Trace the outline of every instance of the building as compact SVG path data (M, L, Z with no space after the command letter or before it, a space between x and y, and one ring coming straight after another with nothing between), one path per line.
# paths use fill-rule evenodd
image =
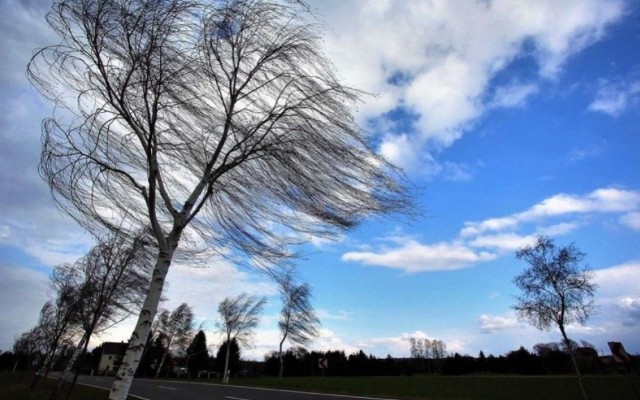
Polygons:
M114 375L121 362L128 347L128 343L120 342L122 343L112 342L104 342L102 345L102 350L97 373L101 375Z

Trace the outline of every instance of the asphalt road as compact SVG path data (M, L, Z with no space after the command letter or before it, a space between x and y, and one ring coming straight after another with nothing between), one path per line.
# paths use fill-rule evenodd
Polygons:
M135 379L129 393L141 400L351 400L358 399L365 400L369 399L382 400L377 398L297 392L280 390L243 387L228 385L147 379ZM113 377L82 376L77 380L80 384L110 389Z

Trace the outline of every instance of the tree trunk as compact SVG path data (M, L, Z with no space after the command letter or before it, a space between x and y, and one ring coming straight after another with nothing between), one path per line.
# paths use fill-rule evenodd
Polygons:
M46 354L45 355L42 362L38 363L38 365L36 369L36 373L32 382L29 388L31 389L35 388L39 381L40 375L39 371L44 369L43 377L46 378L49 372L49 365L52 363L53 357L54 359L55 347L53 351Z
M84 345L86 341L86 333L85 333L76 347L73 354L71 358L67 363L64 370L60 375L50 395L49 400L54 400L67 377L70 373L72 369L74 364L83 350L85 346Z
M146 344L151 326L157 311L165 281L172 259L173 253L177 245L179 237L175 237L169 244L170 250L166 251L160 250L151 278L149 290L146 297L141 310L134 330L130 339L128 348L116 375L115 379L110 391L109 400L126 400L128 394L136 371L141 359L142 354Z
M575 369L579 384L584 400L588 400L588 396L585 389L582 375L580 372L575 356L573 347L571 344L570 340L566 334L564 326L560 325L559 327L563 337L566 347L569 352L571 359Z
M160 362L156 372L155 378L158 379L163 366L165 361L168 350L163 352L163 355Z
M225 367L223 373L223 382L224 384L228 384L229 380L229 373L228 369L229 367L230 351L231 341L228 337L227 344L227 346L225 360Z
M282 387L283 379L283 373L284 363L282 350L283 344L285 339L283 338L279 345L279 359L280 363L279 374L279 385L280 389Z
M69 389L66 396L66 400L69 400L72 392L76 384L78 377L80 373L80 369L78 368L77 367L72 381ZM86 352L88 347L90 337L92 336L94 327L92 330L87 333L83 348L81 353L83 356Z

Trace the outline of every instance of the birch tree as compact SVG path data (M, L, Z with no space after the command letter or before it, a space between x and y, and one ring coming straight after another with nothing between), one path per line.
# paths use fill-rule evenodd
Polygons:
M278 280L279 291L282 303L282 307L280 315L279 327L281 335L281 339L279 343L278 357L280 362L279 376L280 384L282 383L284 369L283 346L287 339L292 343L302 345L306 344L313 338L317 336L320 322L311 303L311 287L306 283L296 283L294 269L288 269Z
M241 344L247 344L249 339L258 323L258 319L263 307L266 302L266 298L258 298L243 294L237 297L226 297L219 305L218 310L220 315L219 328L224 335L227 345L225 357L225 364L223 374L223 383L228 385L229 379L229 361L231 345L232 341L236 341Z
M517 297L514 308L520 317L526 320L538 329L549 330L555 326L560 330L566 350L570 354L584 399L588 398L574 352L575 348L574 342L567 336L566 326L573 323L585 325L588 319L594 312L596 308L594 297L598 286L593 282L594 276L590 268L584 263L585 253L579 250L574 244L558 247L550 237L539 236L534 245L521 248L516 253L517 258L526 261L530 266L515 278L514 282L522 293Z
M145 293L147 278L151 263L149 259L149 248L145 232L130 238L114 233L99 241L87 254L72 265L62 265L57 268L65 270L65 274L73 277L73 285L77 288L76 307L77 317L80 329L80 337L72 357L51 394L50 399L54 399L57 392L70 373L77 358L86 352L90 338L122 321L141 305ZM79 370L76 370L66 398L68 398L78 378Z
M54 301L48 301L42 306L36 331L39 336L38 339L44 349L44 356L39 367L43 370L42 377L47 378L49 371L58 351L64 347L70 346L77 333L78 325L77 304L76 299L78 295L78 288L73 285L72 277L74 273L69 273L67 269L58 268L54 269L51 281L51 287L56 296ZM36 386L40 376L38 373L34 378L30 387L32 388Z
M158 250L148 290L127 351L110 392L110 400L125 400L145 344L172 261L180 255L179 244L205 243L212 253L266 269L296 254L290 247L314 236L331 238L372 215L406 210L411 200L402 174L373 151L351 115L361 93L342 85L322 52L319 32L300 3L272 3L261 0L232 0L209 2L190 0L56 0L46 19L60 41L37 51L28 66L28 76L35 87L55 105L55 114L42 123L43 147L40 169L59 207L92 233L115 228L118 220L135 232L150 228Z
M193 328L193 320L194 316L189 304L183 303L171 312L165 309L160 311L154 331L162 338L165 350L158 366L155 377L158 378L166 359L167 353L177 350L185 350L189 343Z

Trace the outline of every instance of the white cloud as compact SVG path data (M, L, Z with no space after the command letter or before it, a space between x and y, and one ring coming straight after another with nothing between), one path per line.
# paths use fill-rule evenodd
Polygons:
M394 247L381 246L377 251L373 250L347 252L342 256L342 260L397 269L410 273L464 268L495 259L504 254L531 244L535 241L537 235L559 236L579 229L583 225L578 221L547 221L558 217L602 213L625 213L620 222L635 229L639 212L632 210L637 210L640 204L640 192L631 190L612 188L601 188L585 195L559 194L547 198L524 211L504 217L492 218L477 222L465 222L457 238L448 241L430 244L421 243L414 237L403 235L394 235ZM525 234L517 232L524 224L529 231Z
M620 218L620 222L624 225L632 229L636 230L640 230L640 211L633 211L635 212L631 212L624 215Z
M489 104L489 107L498 107L505 108L520 107L524 105L527 99L538 91L537 85L531 84L524 84L516 83L508 86L498 88Z
M588 107L590 111L605 113L613 117L617 117L627 108L630 101L640 93L640 82L611 83L611 82L604 81L600 83L596 97Z
M598 293L598 297L602 299L615 299L615 302L622 298L631 297L640 297L640 287L637 282L640 276L640 261L630 261L625 263L607 268L595 270L595 280L599 286Z
M479 321L480 328L483 333L492 333L501 331L508 330L519 327L520 325L516 316L512 315L498 316L484 314L480 316Z
M487 98L487 94L493 87L493 78L517 59L528 59L538 67L538 78L555 79L567 59L603 37L608 26L620 19L624 12L624 3L620 0L605 1L589 0L567 2L547 1L514 2L509 0L482 1L424 1L390 0L372 3L325 1L313 3L333 28L326 37L327 51L348 84L381 96L365 103L360 109L360 119L377 118L399 107L404 108L416 116L415 132L399 132L397 140L387 135L381 148L388 154L393 152L393 159L402 161L419 159L415 153L427 153L449 146L461 137L476 120L492 107L520 107L536 92L537 82L515 80L506 86L496 89L493 96ZM418 149L408 147L405 143L419 144Z
M640 191L611 188L601 188L583 196L567 194L558 194L550 197L522 212L513 214L505 217L487 219L479 222L465 222L465 226L459 234L463 237L467 237L481 234L485 232L492 232L503 231L507 229L515 229L520 223L542 221L549 218L575 214L600 213L616 213L631 212L638 209L640 202ZM575 222L569 222L568 225L555 225L549 234L556 232L567 232L574 229Z
M392 249L384 249L378 252L348 252L342 256L342 261L354 261L369 265L373 265L399 269L409 273L442 270L453 270L468 267L474 264L491 260L495 258L494 254L487 252L477 252L461 244L453 243L440 243L425 245L414 240L410 240L402 246Z
M531 244L535 242L535 236L533 235L522 236L511 233L505 233L503 234L478 236L471 241L470 245L474 247L487 247L496 248L502 250L515 250Z

